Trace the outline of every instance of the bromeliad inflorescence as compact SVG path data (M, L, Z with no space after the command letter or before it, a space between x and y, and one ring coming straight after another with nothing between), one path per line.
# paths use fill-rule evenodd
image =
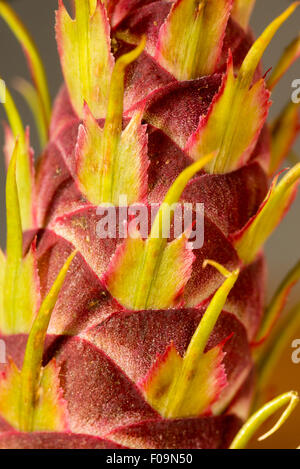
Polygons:
M295 391L288 392L265 404L262 399L268 378L282 347L283 338L299 325L299 307L278 324L289 290L300 278L299 262L283 281L267 308L264 303L265 269L263 246L293 202L300 179L300 163L278 175L278 168L289 153L299 130L299 105L290 102L271 126L267 122L271 92L299 54L299 37L291 43L268 79L262 74L261 57L277 31L300 4L296 2L271 23L254 43L248 23L255 0L105 0L74 0L72 17L61 0L56 13L56 35L64 82L51 110L47 81L39 53L24 25L7 3L0 0L0 13L24 48L33 82L20 81L17 86L34 112L43 151L35 165L29 133L25 130L10 92L6 91L5 159L7 166L7 254L0 252L0 339L6 343L8 364L0 364L0 448L243 448L267 417L287 406L275 427L261 438L269 436L282 425L299 401ZM120 220L131 204L143 204L150 213L154 204L159 207L152 226L143 234L138 222L125 238ZM189 204L193 222L178 236L163 237L164 229L172 228L175 215L174 204ZM204 243L198 247L189 242L198 203L204 204ZM115 207L115 236L98 237L97 226L107 207ZM278 326L283 336L278 339Z

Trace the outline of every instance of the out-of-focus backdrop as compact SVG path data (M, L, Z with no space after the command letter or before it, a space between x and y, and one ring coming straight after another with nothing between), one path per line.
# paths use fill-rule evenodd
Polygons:
M62 80L56 46L54 30L54 13L59 0L11 0L10 2L21 17L31 32L37 44L44 62L49 80L50 90L53 99L57 92ZM268 289L268 299L286 273L300 257L300 193L290 212L267 244L266 251L269 272ZM31 126L31 143L38 156L39 148L37 136L32 118L23 100L14 89L14 79L19 76L29 78L25 60L21 48L4 22L0 19L0 74L12 92L25 124ZM300 18L300 8L280 30L265 54L263 62L265 71L276 64L283 50L299 32ZM291 389L297 389L300 393L300 365L293 364L291 359L292 349L290 344L275 371L272 383L272 388L279 393ZM263 443L251 442L251 447L264 448L294 448L300 444L300 404L298 409L280 431L274 436ZM289 0L258 0L250 23L256 35L262 32L268 23L291 3ZM291 98L292 89L291 84L294 79L300 79L300 59L290 70L277 87L272 97L273 103L270 114L270 119L274 118ZM5 245L5 172L2 158L0 158L0 210L1 216L0 237L1 247ZM295 288L288 303L287 310L300 299L300 286ZM300 140L294 145L300 159ZM3 145L3 133L0 128L0 149ZM1 106L0 113L1 122L6 117ZM300 338L300 329L294 338Z

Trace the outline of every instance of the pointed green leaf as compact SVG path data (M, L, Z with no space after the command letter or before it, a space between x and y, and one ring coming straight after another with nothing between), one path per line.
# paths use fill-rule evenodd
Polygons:
M5 121L3 125L4 129L4 144L3 149L5 160L5 164L6 170L7 170L12 155L14 150L15 144L15 139L11 129L9 125L8 125Z
M30 34L16 13L6 2L1 0L0 3L0 14L7 23L24 49L30 70L38 96L38 104L43 121L44 130L47 134L50 120L51 106L50 97L46 75L44 67L36 46Z
M23 126L19 113L8 89L6 89L6 99L4 103L4 107L7 115L14 138L19 140L19 155L16 169L17 173L17 182L19 197L22 223L22 227L24 230L34 228L35 226L34 211L34 203L32 195L34 188L33 164L29 140L29 134L25 132Z
M226 300L238 277L239 271L229 272L222 266L213 261L206 261L204 267L209 264L217 268L227 279L217 291L213 297L193 336L183 358L177 353L173 343L157 360L141 385L147 401L164 417L171 418L198 416L202 413L208 412L227 382L222 363L224 356L222 349L224 344L220 344L204 354L205 347L225 304Z
M300 54L300 34L297 38L292 41L290 45L286 48L284 52L267 83L268 88L272 91L282 77L295 61L299 58Z
M167 244L160 255L157 269L154 273L152 278L148 278L149 283L143 299L144 306L135 306L136 297L138 288L138 279L146 248L148 244L139 237L133 239L128 237L126 240L116 252L111 262L105 281L108 289L118 301L119 303L128 308L141 309L159 309L168 308L176 305L187 282L190 277L194 256L187 246L187 240L184 235Z
M59 8L56 18L56 34L63 72L73 106L79 117L83 117L84 102L87 103L93 115L97 119L105 116L108 100L110 82L114 61L110 48L110 29L105 9L100 1L96 6L88 0L75 0L75 7L76 13L75 20L71 19L61 0L59 0Z
M18 428L19 418L19 410L20 388L20 372L15 364L11 359L9 361L5 368L4 372L1 373L0 382L0 415L11 425L15 428Z
M190 179L208 163L214 157L214 153L205 156L195 163L186 168L177 178L169 190L162 204L154 221L149 238L147 239L139 273L139 280L136 291L134 307L137 309L143 309L148 302L149 293L152 287L155 272L157 272L162 253L165 248L167 240L162 235L168 231L170 220L169 214L174 215L174 211L171 207L178 202L185 187Z
M33 245L23 259L23 239L21 214L17 181L17 170L19 159L21 156L21 148L18 139L8 168L6 187L7 234L7 254L4 279L3 300L1 304L0 329L3 333L28 333L40 302L39 289L39 284L35 254L35 248Z
M288 155L299 132L300 128L300 104L295 104L290 102L271 126L271 157L269 169L269 174L274 174L278 169L283 161Z
M234 246L242 260L248 264L254 260L258 252L277 226L288 209L295 195L295 192L299 183L300 173L300 162L290 170L286 174L276 186L278 177L275 178L269 191L257 214L251 218L244 228L233 237Z
M177 414L178 410L182 407L190 382L190 376L194 376L198 367L199 359L203 354L209 338L222 311L228 296L236 281L240 270L236 270L231 273L214 261L206 261L204 267L208 264L217 268L222 274L226 276L226 280L217 291L213 297L201 321L192 338L184 357L182 368L171 388L169 393L166 413L169 417Z
M292 270L288 274L284 279L275 293L264 315L263 321L258 334L256 338L256 343L258 344L264 341L268 337L281 313L284 307L287 300L288 295L293 286L300 280L300 262L298 262Z
M267 438L276 432L283 425L295 408L299 401L298 393L292 391L281 395L269 402L255 413L244 425L238 433L231 444L230 449L244 449L251 438L264 422L284 406L287 406L280 418L270 431L260 437L259 442Z
M41 147L43 149L46 144L48 139L48 128L45 127L43 119L42 110L39 104L39 99L38 94L35 87L28 81L21 78L17 78L14 83L16 90L22 95L33 115L37 130Z
M149 238L144 242L136 232L134 238L130 237L118 248L112 259L104 280L108 289L117 300L125 306L138 310L161 307L165 308L174 305L178 294L182 291L190 276L193 259L193 255L187 246L187 241L184 236L173 241L167 245L167 238L164 234L169 232L170 224L174 215L174 206L178 201L187 183L215 154L207 156L185 169L179 176L171 187L155 218Z
M168 401L171 399L170 392L174 383L178 378L184 365L184 358L181 357L172 343L163 355L159 357L145 379L140 385L147 401L155 409L164 417L171 418L177 418L196 417L206 412L209 412L212 405L216 400L223 389L227 384L226 377L222 363L224 356L222 349L222 345L218 345L206 353L199 356L197 366L189 381L185 394L180 406L170 414L168 407Z
M290 344L299 328L300 322L300 304L298 303L277 324L271 334L258 348L254 349L257 371L257 375L256 394L253 407L257 408L260 404L265 394L272 376L276 370L276 366L288 344Z
M51 431L62 432L68 430L67 417L67 404L63 397L63 392L60 387L59 374L60 370L57 366L55 361L53 358L42 370L40 382L37 394L38 396L33 418L33 431Z
M156 52L156 56L160 64L176 77L179 80L186 80L198 78L202 76L211 74L215 71L222 49L224 35L232 4L232 0L177 0L172 7L171 11L165 22L161 28Z
M240 164L245 162L254 147L267 116L268 108L268 93L264 88L264 79L260 80L251 87L255 72L265 50L281 25L285 22L298 6L300 2L295 2L283 13L271 23L251 47L240 69L237 78L234 78L232 70L231 57L229 57L229 69L217 97L213 102L207 115L200 120L199 128L191 137L186 149L195 160L211 150L219 149L214 162L208 168L210 172L225 173L236 169ZM214 138L213 130L216 124L218 138Z
M0 248L0 331L3 332L5 321L4 299L5 278L6 264L6 258L4 254Z
M214 99L208 111L207 115L201 117L197 131L191 137L187 145L186 149L192 158L196 160L206 153L220 148L220 152L216 154L216 158L205 168L212 173L222 173L232 170L245 163L255 147L258 137L266 119L270 104L269 99L269 93L265 87L265 83L263 79L257 81L253 87L245 92L237 88L238 80L234 75L233 64L231 55L230 54L227 71L223 78L223 82L217 95ZM221 150L224 144L224 139L231 119L233 102L241 97L241 106L239 116L239 122L230 146L230 157L224 160L222 156Z
M18 277L16 282L15 299L15 307L17 308L15 311L15 324L14 328L16 333L29 333L31 327L40 305L40 284L39 280L35 247L35 242L33 244L28 252L22 260L19 270Z
M48 294L44 300L39 310L29 335L26 347L22 371L21 372L21 385L20 408L20 429L23 431L32 431L33 427L36 395L38 388L39 381L42 363L42 359L44 347L44 343L46 335L52 312L54 308L60 291L71 263L76 254L76 250L69 257L62 268Z
M216 262L211 260L205 261L203 266L204 268L208 265L215 267L226 279L223 284L219 288L213 297L191 341L185 357L193 362L196 354L203 353L210 335L225 304L228 296L233 287L236 282L239 275L239 269L230 272L222 266Z
M291 4L285 11L274 20L270 24L261 35L254 43L247 55L242 65L238 76L239 86L242 88L248 88L251 84L254 74L265 51L268 46L278 30L285 22L294 12L300 4L300 2L296 1Z
M66 404L62 396L62 392L59 386L59 372L53 359L47 365L42 371L37 392L34 412L33 417L32 431L54 431L59 432L68 430L67 421L67 411ZM21 373L12 360L10 361L0 379L0 415L11 425L16 429L20 429L19 422L19 415L21 394Z
M129 205L136 202L142 202L147 194L147 169L148 165L147 154L147 142L146 129L141 124L142 112L137 111L132 117L126 128L122 132L123 111L124 77L126 67L140 55L145 45L145 39L137 48L119 58L116 63L112 74L107 115L105 122L104 129L100 128L96 120L92 115L88 108L85 108L85 115L84 122L79 131L76 149L77 171L80 189L92 203L98 205L102 203L112 203L119 206L120 196L127 196L127 201Z
M16 177L16 167L20 152L20 146L17 140L15 147L10 163L7 174L6 191L7 232L7 256L5 276L4 303L4 318L5 322L1 326L4 333L6 329L12 333L15 329L16 313L19 306L16 302L16 292L17 284L22 258L22 225Z

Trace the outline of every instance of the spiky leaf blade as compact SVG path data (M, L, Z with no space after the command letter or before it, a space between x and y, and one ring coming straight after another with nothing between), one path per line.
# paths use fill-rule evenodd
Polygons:
M172 398L170 391L174 382L180 375L184 359L178 353L172 343L164 354L160 356L145 379L140 385L148 401L161 415L174 418L198 416L210 412L211 407L227 384L226 376L222 363L224 357L221 344L215 347L199 357L197 368L194 374L191 374L188 388L181 406L176 409L176 413L169 414L165 404Z
M76 1L76 15L75 19L71 19L61 0L60 0L56 20L56 30L58 46L61 59L62 67L72 103L75 110L80 117L83 115L83 110L84 102L86 102L91 110L96 119L105 116L108 99L110 80L114 62L113 58L110 51L110 31L105 9L102 3L98 1L94 13L90 8L89 0L84 0Z
M210 74L215 71L222 49L224 35L232 4L232 0L213 0L209 1L205 0L201 2L197 0L178 0L173 6L170 13L160 31L156 54L159 63L171 73L179 80L187 80ZM184 24L181 22L184 17Z
M292 102L286 106L278 117L273 123L271 127L271 157L269 169L269 173L272 174L278 169L283 161L287 157L300 130L300 104L295 104Z
M233 236L233 241L236 249L240 257L245 263L249 263L254 260L258 252L276 227L289 208L292 201L295 196L296 189L299 183L300 173L300 162L289 171L276 186L278 176L274 179L271 187L265 199L256 215L249 220L245 227Z
M267 83L268 88L271 90L275 87L282 77L291 66L300 56L300 35L293 40L285 50L274 70L272 74Z
M215 161L210 163L207 168L210 172L220 173L237 168L240 165L246 162L254 147L266 119L269 107L269 93L265 88L264 80L261 79L248 91L242 101L242 105L240 109L239 122L230 147L230 160L228 163L216 155ZM208 152L216 151L222 147L224 137L231 117L233 101L243 94L237 87L237 80L234 76L232 58L230 54L226 75L223 78L223 82L218 94L214 99L206 115L200 118L200 122L197 130L191 137L187 145L186 149L193 159L197 159Z
M42 371L36 397L35 407L33 415L32 431L65 431L68 429L67 422L67 413L66 404L62 396L58 377L59 371L53 359ZM21 373L12 360L11 360L6 367L0 378L0 415L10 424L16 429L20 429L20 416L21 382Z

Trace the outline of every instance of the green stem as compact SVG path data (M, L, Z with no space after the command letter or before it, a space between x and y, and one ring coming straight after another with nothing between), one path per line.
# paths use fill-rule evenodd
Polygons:
M39 104L39 98L35 87L29 82L21 78L16 79L14 84L17 91L22 95L31 111L36 125L37 130L41 148L42 149L44 148L47 142L48 138L48 132L43 123L43 119L42 110Z
M48 132L51 110L51 106L50 95L45 70L40 56L36 46L30 34L18 16L10 6L6 2L1 0L0 3L0 14L11 29L26 52L30 69L39 97L39 103L41 107L45 129L46 132Z
M20 406L20 416L19 427L21 431L28 432L33 431L33 427L34 413L37 393L41 375L44 346L45 339L51 316L53 310L70 265L76 253L76 250L68 258L58 275L50 291L44 300L41 306L34 322L28 338L21 375Z
M288 405L288 406L283 413L280 418L270 431L261 436L258 440L261 441L267 438L276 432L284 423L293 411L298 403L299 399L298 394L294 390L277 397L265 405L252 416L244 425L238 433L231 444L230 449L244 449L251 438L264 422L276 412L284 406Z
M299 281L300 277L300 260L288 274L284 279L277 290L270 303L264 315L264 319L258 334L256 338L256 343L259 343L265 340L268 336L273 327L277 320L282 310L287 295L289 291L295 283Z
M90 85L90 71L89 66L90 62L89 57L90 54L88 44L89 46L89 29L90 7L88 0L75 0L76 21L78 38L80 38L78 56L80 60L80 70L81 80L82 94L86 99L89 95Z
M166 416L170 418L178 415L178 411L185 398L186 392L190 382L190 377L194 375L195 371L199 362L199 358L204 352L206 345L220 315L226 302L227 298L235 283L238 277L239 273L238 269L231 273L221 265L214 261L206 260L203 266L210 265L215 267L220 273L226 277L226 280L214 295L191 340L183 360L182 368L176 380L175 379L170 391L168 401L166 407Z
M25 134L24 129L21 118L19 114L13 99L8 89L6 87L5 94L5 99L3 103L6 114L13 134L15 138L19 138L21 147L24 147L25 143Z
M185 355L185 359L191 361L195 354L198 355L203 353L208 341L226 301L229 294L237 280L239 273L239 269L230 272L219 264L210 260L205 261L203 266L204 268L208 265L214 266L226 279L222 286L217 291L213 297L191 341Z
M212 153L198 160L183 171L177 178L169 190L155 218L150 235L146 242L145 250L140 270L134 305L134 309L139 310L147 308L147 304L151 289L152 284L155 277L155 273L159 267L161 256L167 240L163 235L166 223L170 223L169 217L170 207L180 199L181 195L190 179L205 166L208 162L212 160L216 153ZM175 211L171 211L172 218Z
M5 96L5 102L3 103L8 120L15 139L19 139L19 153L16 170L17 172L17 182L19 195L22 195L22 199L19 197L22 222L22 227L24 230L33 228L32 201L32 173L30 165L30 157L23 124L13 99L8 89L6 87Z
M8 168L6 186L6 201L7 223L7 248L6 265L4 285L4 315L5 319L3 327L3 332L14 333L15 324L15 316L16 312L15 297L16 284L22 259L23 242L22 235L22 225L16 177L16 168L20 151L20 145L17 140L16 142L12 157Z
M137 59L144 49L146 44L146 39L144 36L139 45L133 50L123 55L117 60L112 73L111 79L107 113L104 126L103 133L102 147L100 156L103 162L100 178L100 196L101 202L108 203L114 203L114 173L115 161L117 157L119 144L122 131L123 111L124 87L124 82L125 72L128 65Z
M292 339L300 324L300 303L298 303L283 319L277 326L265 346L264 345L256 356L256 363L258 379L257 378L256 393L253 405L253 409L256 409L259 405L277 364L287 345Z
M213 168L214 172L228 172L230 169L231 159L230 161L231 147L236 132L236 128L239 124L239 115L241 107L251 84L258 65L266 49L274 36L280 27L289 17L299 5L299 1L294 3L288 8L277 18L270 24L252 46L243 62L238 75L236 83L236 88L233 96L230 119L227 125L223 140Z

